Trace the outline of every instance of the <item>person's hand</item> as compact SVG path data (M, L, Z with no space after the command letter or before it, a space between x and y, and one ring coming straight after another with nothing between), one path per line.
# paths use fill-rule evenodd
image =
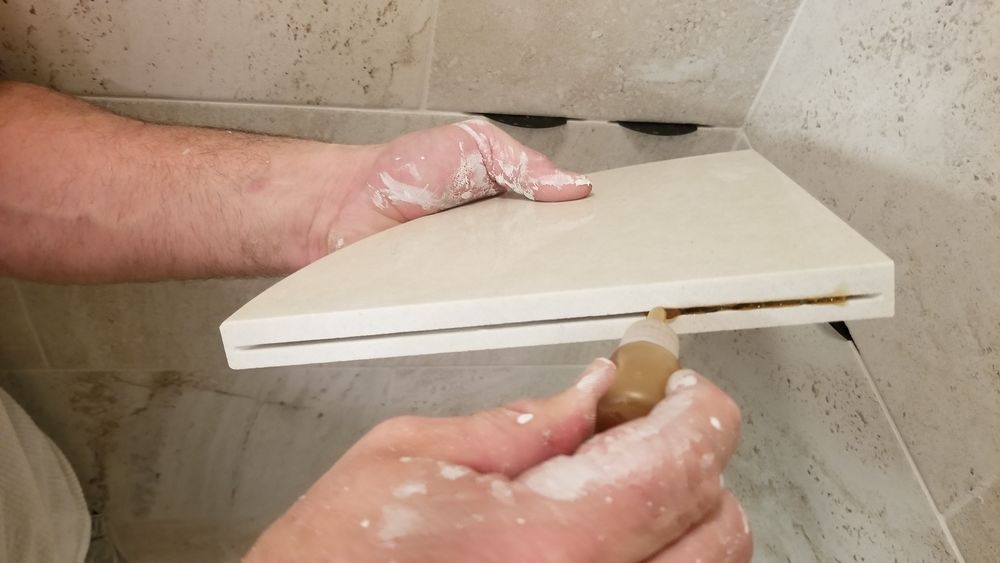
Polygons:
M597 401L614 378L614 364L596 359L573 387L549 399L525 401L466 417L448 418L403 417L388 420L371 431L260 537L247 557L248 561L333 561L634 562L749 562L752 549L749 528L737 499L725 489L720 476L739 440L740 413L734 402L717 387L688 369L675 373L668 384L668 396L650 415L591 437Z
M313 260L365 237L408 220L509 191L532 200L547 202L572 200L588 196L592 186L586 177L559 169L543 155L519 143L497 127L482 119L472 119L463 122L410 133L383 145L360 147L357 153L355 171L351 178L340 178L322 193L322 200L317 204L311 232L309 259ZM331 146L331 150L342 151L343 146Z

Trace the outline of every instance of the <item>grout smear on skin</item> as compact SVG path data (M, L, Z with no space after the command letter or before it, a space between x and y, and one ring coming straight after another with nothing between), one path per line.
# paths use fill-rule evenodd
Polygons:
M490 484L490 491L492 495L495 498L506 504L511 504L513 501L513 492L510 486L505 482L498 480L493 480Z
M601 385L608 376L608 370L615 365L611 361L604 358L598 358L585 372L575 386L576 389L585 393L592 395Z
M563 186L570 185L575 185L580 186L591 185L590 181L587 177L582 175L578 176L571 175L561 171L538 178L538 184L555 186L557 190L561 190Z
M697 377L693 373L681 371L671 377L668 381L668 392L674 392L678 390L693 387L698 383Z
M382 516L382 525L379 531L379 538L385 542L391 542L399 538L404 537L419 529L421 522L421 518L416 510L403 506L391 504L382 508L381 512Z
M473 128L471 124L486 124L483 120L474 119L454 125L469 135L476 145L476 150L467 152L463 143L458 143L460 158L454 173L448 185L438 193L440 187L433 175L426 179L418 162L401 163L392 173L384 171L379 174L380 187L369 184L372 202L378 209L385 210L392 205L403 204L418 206L426 212L434 212L452 208L467 202L493 196L507 190L531 200L536 200L535 194L542 186L550 186L560 190L569 185L586 186L592 184L585 176L572 174L559 170L539 178L533 178L528 169L531 160L526 150L516 149L514 144L498 142ZM489 171L484 157L491 165ZM401 157L397 156L393 160L399 162ZM421 154L420 162L426 158Z
M706 453L701 456L701 467L704 469L709 469L712 465L714 461L714 457L715 457L713 453Z
M427 492L427 487L425 483L419 482L408 482L410 483L405 483L395 488L392 493L394 497L401 499L416 495L425 495Z
M403 203L416 205L427 211L433 211L439 209L437 199L428 189L428 186L420 187L408 184L397 180L387 172L381 172L379 177L384 186L384 190L376 190L373 195L373 202L381 209L385 209L388 205L388 201L398 205ZM382 204L374 198L377 193Z
M656 407L651 414L637 423L627 425L591 439L573 456L560 456L549 460L523 474L519 479L527 487L540 495L554 500L573 501L587 494L593 489L607 486L631 479L638 474L658 471L669 458L682 456L693 442L693 436L683 433L661 434L662 429L671 427L675 421L687 412L693 401L693 393L687 392L678 394ZM659 436L660 441L670 449L669 455L665 455L662 448L649 447L650 437Z
M536 181L528 185L522 184L522 179L531 177L527 172L529 159L527 153L522 150L516 155L512 147L508 145L501 147L496 143L490 144L489 139L469 125L477 123L481 124L486 122L478 119L474 119L455 124L473 138L481 154L491 154L497 169L494 170L494 179L499 185L512 192L520 195L530 200L536 200L535 191L540 187Z
M442 462L438 462L441 476L447 480L455 480L470 474L473 472L470 468L463 466L450 464Z

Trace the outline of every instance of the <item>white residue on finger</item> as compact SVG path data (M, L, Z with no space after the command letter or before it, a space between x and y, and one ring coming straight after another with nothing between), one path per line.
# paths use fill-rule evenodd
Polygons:
M393 204L409 204L416 205L427 211L434 211L439 209L437 199L426 187L419 187L399 181L387 172L381 172L379 177L384 187L373 192L372 199L376 206L384 210L390 201Z
M460 157L458 166L445 193L441 199L442 209L456 206L466 202L496 195L498 191L489 179L483 160L481 150L473 150L468 153L465 152L464 144L459 142Z
M455 480L472 473L472 470L468 467L440 462L438 462L441 476L447 480Z
M418 512L411 508L399 505L390 504L381 509L382 518L381 519L382 523L379 533L380 539L385 542L390 542L394 540L410 534L419 529L421 523L421 519Z
M408 482L400 485L393 490L393 496L401 499L416 495L426 495L427 491L427 487L425 483L421 482Z
M553 458L526 472L519 478L528 488L545 497L556 500L573 501L595 489L610 486L630 479L645 472L655 472L671 459L684 456L690 449L693 437L678 427L678 431L663 435L662 429L675 427L674 422L687 412L693 401L692 394L680 394L662 403L647 417L629 425L623 426L603 435L596 436L574 455ZM662 446L651 447L654 437ZM663 450L664 445L670 453Z
M509 504L513 502L513 491L510 485L498 479L493 479L490 484L490 491L493 497L505 503Z
M508 145L501 146L474 129L470 124L478 124L485 123L481 120L469 120L455 125L470 135L477 145L481 154L491 156L496 167L494 171L494 181L504 188L531 200L536 200L534 192L538 189L537 181L527 185L523 181L530 177L527 170L529 161L527 153L522 149L516 153L512 147Z
M573 185L581 186L584 185L591 185L590 181L586 176L580 175L572 175L562 171L556 171L555 173L539 177L538 180L539 184L554 186L557 190L561 190L564 186Z

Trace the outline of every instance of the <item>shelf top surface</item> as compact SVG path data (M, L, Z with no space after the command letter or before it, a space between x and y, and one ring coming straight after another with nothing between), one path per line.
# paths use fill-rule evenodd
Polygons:
M650 163L591 174L594 192L584 200L556 203L539 203L505 195L418 219L357 242L290 275L248 303L223 324L223 335L236 344L248 345L509 324L636 313L657 306L683 307L891 291L892 261L756 152L747 150Z

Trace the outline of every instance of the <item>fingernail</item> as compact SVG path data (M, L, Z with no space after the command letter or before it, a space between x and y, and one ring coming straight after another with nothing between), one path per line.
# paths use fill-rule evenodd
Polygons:
M597 358L587 367L577 382L575 386L578 390L591 395L601 392L606 388L606 383L611 377L614 372L615 365L609 360L605 358Z
M668 380L667 385L667 390L669 393L673 393L679 390L696 386L698 382L698 373L689 369L681 369L672 374Z

